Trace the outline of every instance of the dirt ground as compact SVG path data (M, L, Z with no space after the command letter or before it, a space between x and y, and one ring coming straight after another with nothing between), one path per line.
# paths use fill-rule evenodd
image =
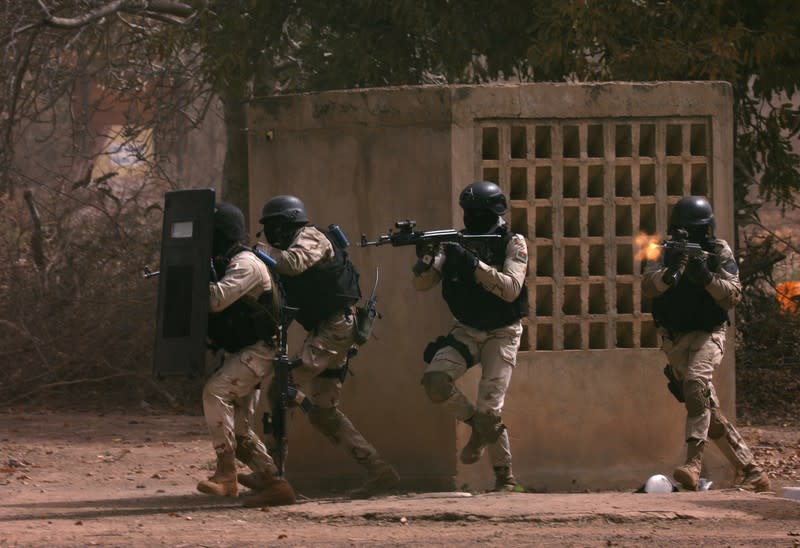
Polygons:
M501 494L437 493L402 494L355 502L344 498L306 499L291 507L244 509L233 499L204 496L193 489L198 480L208 476L213 456L201 416L149 416L7 412L0 416L0 546L326 546L665 546L800 546L800 502L781 497L781 486L800 486L800 429L791 426L743 427L745 436L772 477L776 493L755 494L737 490L651 495L616 492L545 494L521 493Z

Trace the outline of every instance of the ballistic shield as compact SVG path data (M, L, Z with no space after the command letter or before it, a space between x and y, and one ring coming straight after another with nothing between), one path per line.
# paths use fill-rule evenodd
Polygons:
M189 189L167 192L165 196L160 261L160 269L154 359L154 373L155 377L202 374L204 370L208 315L211 252L215 197L214 189Z

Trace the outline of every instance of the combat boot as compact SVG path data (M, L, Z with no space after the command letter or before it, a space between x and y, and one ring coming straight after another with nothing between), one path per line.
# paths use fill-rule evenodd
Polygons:
M238 492L236 468L235 458L233 451L228 451L217 454L216 472L206 480L200 481L197 485L198 491L207 494L221 496L237 496Z
M236 436L236 457L251 469L253 473L245 474L241 473L237 475L237 479L240 484L254 491L261 491L266 489L269 484L271 479L276 475L277 469L267 453L258 449L253 441L243 436Z
M353 499L362 499L390 492L398 486L400 478L395 469L390 465L378 459L376 462L368 466L368 478L362 486L350 492L349 497Z
M465 421L463 421L471 427L471 432L469 440L463 448L460 454L460 461L465 464L472 464L478 461L482 455L486 445L481 442L480 436L478 430L475 425L473 416Z
M511 492L516 490L518 485L514 477L510 466L498 466L494 468L495 478L495 484L493 490L495 492Z
M700 476L702 465L702 457L705 443L701 441L690 440L687 444L687 456L684 464L674 470L673 475L674 479L681 484L684 489L696 491L698 489Z
M262 478L261 488L253 494L241 497L242 502L244 507L260 507L290 505L296 503L296 494L293 488L289 482L283 478L275 476Z
M744 489L751 489L757 492L771 491L771 484L767 474L758 465L751 463L743 469L744 478L740 484Z

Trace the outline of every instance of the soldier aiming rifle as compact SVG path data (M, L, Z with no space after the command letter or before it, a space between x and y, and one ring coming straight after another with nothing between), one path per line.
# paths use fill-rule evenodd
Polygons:
M372 243L362 236L361 246L390 244L396 246L415 245L418 260L412 268L414 287L421 292L441 283L443 296L457 322L446 336L440 336L425 348L423 359L428 365L421 382L430 401L441 406L472 428L471 436L459 457L465 465L477 462L487 447L495 478L494 490L507 492L518 488L512 472L511 452L508 434L501 418L506 393L515 363L523 328L520 320L528 315L527 291L525 285L528 258L525 237L511 232L502 217L507 211L507 201L500 188L492 182L480 181L468 185L460 194L459 203L464 213L464 230L415 231L415 221L406 220L396 223L397 231L390 231ZM477 397L471 402L454 382L477 364L482 369Z

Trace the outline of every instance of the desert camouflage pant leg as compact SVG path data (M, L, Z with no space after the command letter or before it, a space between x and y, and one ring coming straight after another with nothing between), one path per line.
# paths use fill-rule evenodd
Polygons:
M272 463L265 447L252 428L253 411L256 397L256 387L272 368L272 350L261 342L238 353L226 354L223 364L207 381L203 391L203 402L204 414L215 450L218 454L228 451L235 452L236 436L249 439L253 442L253 451L256 457L262 457Z
M486 332L457 323L451 331L452 336L467 346L475 365L481 367L481 377L475 402L471 402L458 387L454 387L454 394L441 404L460 421L468 419L478 412L500 416L504 405L506 392L510 383L521 339L522 325L518 323ZM455 381L465 375L468 369L463 357L456 349L448 346L438 350L424 373L437 372L444 372ZM488 446L488 453L493 466L511 466L510 444L507 431L504 431L496 442Z
M324 321L308 335L299 354L303 364L294 370L293 375L296 382L302 387L308 386L308 396L317 409L308 414L312 424L317 429L336 445L340 446L360 464L369 467L378 457L378 452L356 428L350 420L338 407L342 392L342 382L339 378L324 375L325 371L341 369L346 364L348 352L354 343L354 316L350 314L341 314Z
M691 439L705 441L711 438L719 447L723 453L737 468L741 468L753 461L753 455L736 429L724 416L719 408L719 402L713 384L713 373L722 360L726 336L725 327L712 333L696 331L681 334L673 340L667 334L662 332L663 343L662 347L675 376L686 387L688 381L697 381L705 387L704 396L708 404L701 413L687 414L685 435L687 440Z

